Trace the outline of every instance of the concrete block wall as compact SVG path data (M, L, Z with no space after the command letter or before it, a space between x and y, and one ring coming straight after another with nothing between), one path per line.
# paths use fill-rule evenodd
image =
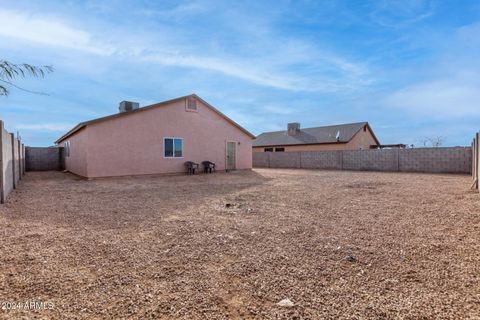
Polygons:
M17 187L20 180L20 172L19 151L19 141L15 138L13 134L11 134L12 144L13 148L12 149L12 159L16 160L12 162L13 168L13 180L14 188L16 188Z
M255 168L256 167L268 167L269 165L269 152L263 152L261 153L252 153L254 154L253 159Z
M315 169L336 169L341 170L343 166L343 155L342 151L329 151L327 152L299 152L301 159L300 158L302 168Z
M470 173L472 169L472 153L470 147L450 147L446 148L391 149L373 150L318 151L304 152L279 152L253 153L253 167L284 168L329 169L348 170L371 171L387 171L445 173Z
M24 173L24 147L20 140L10 133L5 130L3 121L0 120L0 203L4 203L8 196L18 185Z
M2 156L2 182L0 187L1 189L1 197L0 202L3 203L8 195L12 192L14 188L13 173L12 146L11 141L11 136L8 132L4 130L3 123L0 128L1 132L1 140L2 146L1 150Z
M26 157L26 171L39 171L60 170L64 170L64 156L63 147L25 147Z
M402 150L400 154L401 171L420 172L449 173L470 173L472 160L471 155L471 148L456 147L452 148L433 148L411 149Z
M18 138L17 140L19 147L19 152L18 150L19 156L18 154L19 160L20 178L21 180L25 173L25 146Z
M355 150L343 151L343 170L376 171L399 171L399 149L385 149L381 150Z
M269 167L274 168L300 168L300 152L283 152L279 153L270 153L268 157L269 161Z
M479 191L480 187L480 132L478 132L475 136L472 143L472 176L473 182L472 186L475 190Z

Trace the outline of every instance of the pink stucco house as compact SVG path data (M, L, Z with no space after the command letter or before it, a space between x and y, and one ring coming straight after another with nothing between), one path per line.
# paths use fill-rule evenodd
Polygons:
M65 169L77 175L89 178L134 175L173 173L185 172L184 161L200 162L207 160L215 163L217 170L234 169L252 169L252 140L256 137L195 94L193 94L139 108L137 103L121 102L119 109L119 113L80 123L57 140L56 144L65 148Z

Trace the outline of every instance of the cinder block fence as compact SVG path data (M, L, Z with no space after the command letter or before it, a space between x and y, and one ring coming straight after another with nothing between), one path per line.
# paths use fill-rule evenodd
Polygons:
M64 152L63 147L25 147L26 157L26 171L37 171L60 170L64 170L65 166L64 159Z
M23 143L11 133L7 132L4 127L4 123L0 119L0 203L4 203L8 195L17 187L20 180L25 173L25 148Z
M288 152L263 152L253 153L253 167L288 168L323 169L349 170L372 171L413 172L442 173L458 173L467 174L471 172L472 168L472 149L469 147L448 147L444 148L431 148L360 150L328 151Z

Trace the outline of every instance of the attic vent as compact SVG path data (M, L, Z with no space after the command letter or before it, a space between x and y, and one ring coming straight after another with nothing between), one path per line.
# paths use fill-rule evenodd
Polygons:
M197 99L191 97L186 99L186 110L189 111L197 111Z
M119 112L121 113L135 110L139 108L139 103L137 102L126 101L122 101L119 105Z

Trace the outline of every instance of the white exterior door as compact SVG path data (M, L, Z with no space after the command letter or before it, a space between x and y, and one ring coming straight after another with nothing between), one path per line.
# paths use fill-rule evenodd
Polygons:
M227 141L226 152L226 170L235 170L236 168L236 142Z

